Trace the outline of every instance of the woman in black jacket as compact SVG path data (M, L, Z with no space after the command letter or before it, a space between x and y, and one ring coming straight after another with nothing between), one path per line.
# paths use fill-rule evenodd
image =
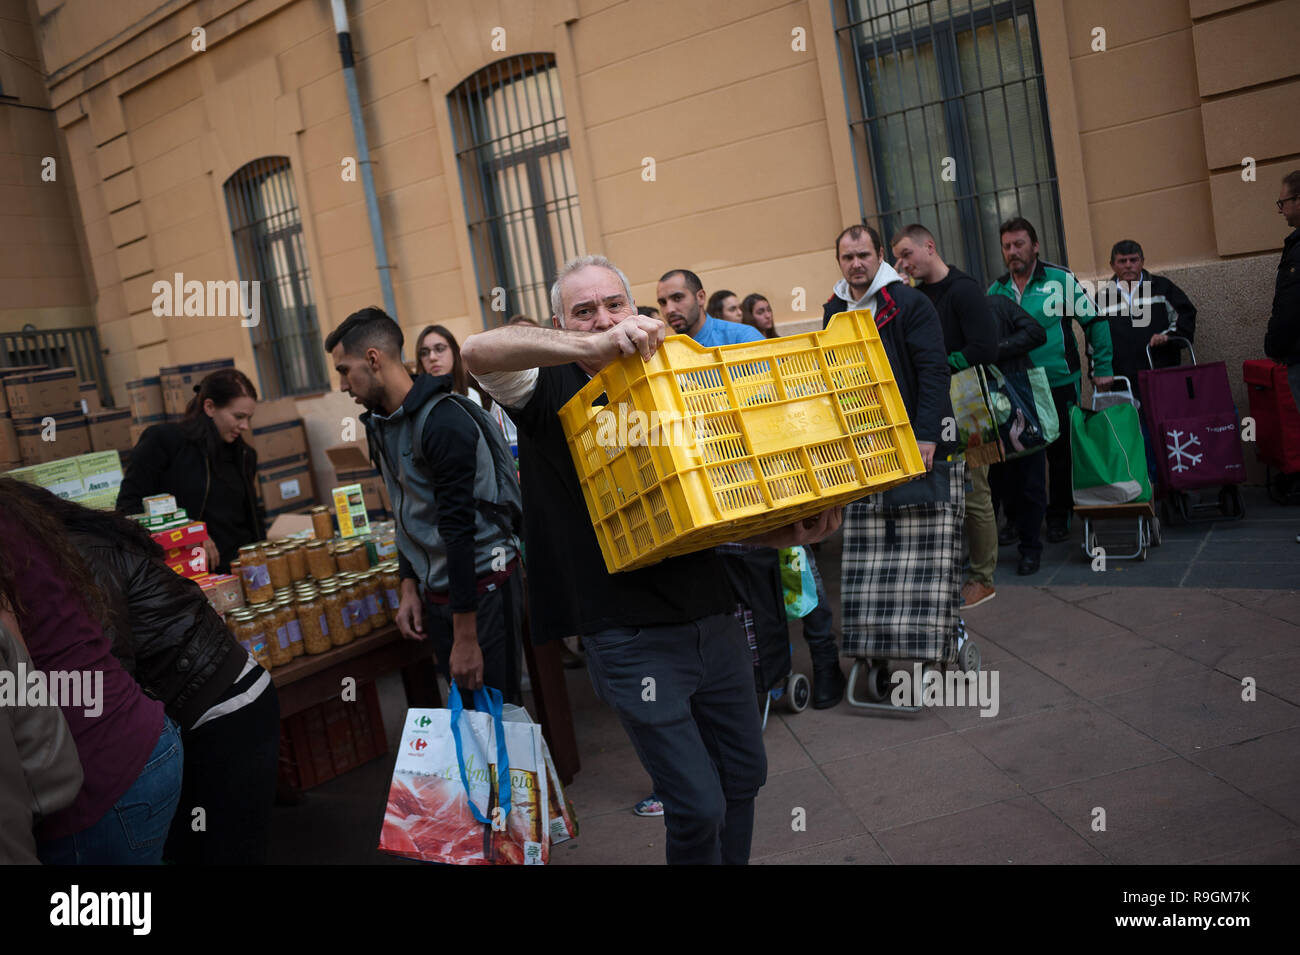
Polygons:
M85 508L36 486L15 483L20 493L66 529L73 548L80 554L104 597L107 619L101 621L114 655L148 695L163 702L167 714L180 726L184 754L182 790L164 853L166 861L184 864L263 864L266 860L278 769L279 702L269 675L236 640L196 584L166 567L162 549L140 525L112 513Z
M207 546L209 570L226 574L240 547L265 538L265 526L255 490L257 455L241 438L250 429L258 392L243 372L227 367L204 377L180 422L155 425L145 431L134 449L119 492L116 511L129 516L143 511L143 498L154 494L172 494L191 519L206 523L212 544Z

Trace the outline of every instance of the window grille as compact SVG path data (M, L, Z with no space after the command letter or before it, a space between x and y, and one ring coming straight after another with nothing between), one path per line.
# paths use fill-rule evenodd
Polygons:
M967 271L984 284L1006 271L1000 253L999 223L1018 214L1032 221L1039 236L1040 257L1065 264L1057 184L1032 0L837 0L833 5L837 36L851 54L854 95L849 94L848 62L842 61L857 170L870 169L884 241L907 223L918 221L934 232L944 260ZM946 170L956 181L944 181Z
M241 281L259 281L260 321L250 329L264 399L327 390L329 385L299 213L289 159L285 157L264 157L248 163L228 179L224 187Z
M493 326L520 312L545 324L550 317L549 286L565 260L581 254L585 244L558 74L552 54L529 53L493 62L460 84L448 97L483 323Z

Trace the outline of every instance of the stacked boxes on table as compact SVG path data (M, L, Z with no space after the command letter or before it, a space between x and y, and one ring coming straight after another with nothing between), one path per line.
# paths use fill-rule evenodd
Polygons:
M258 455L257 487L269 522L278 516L310 506L317 501L305 428L302 419L298 416L294 399L287 398L259 404L251 434L244 437Z
M143 431L153 424L162 423L169 419L164 404L160 376L131 380L126 383L131 416L131 424L129 428L131 446L134 447Z
M3 376L4 402L11 428L0 425L0 446L0 457L7 457L6 464L19 463L30 466L87 453L92 450L86 417L82 410L78 377L73 368L8 369ZM14 459L15 444L18 455Z

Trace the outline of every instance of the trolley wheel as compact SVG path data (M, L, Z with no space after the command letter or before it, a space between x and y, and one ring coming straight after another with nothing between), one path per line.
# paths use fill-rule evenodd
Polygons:
M968 638L959 653L958 662L962 670L966 672L978 672L981 667L982 658L978 646Z
M866 678L864 694L868 700L878 703L883 701L889 696L891 684L889 667L886 660L872 660Z
M1236 485L1226 485L1219 491L1219 509L1227 518L1238 519L1244 516L1244 509L1241 499L1239 489Z
M1155 546L1161 546L1161 522L1159 517L1153 515L1151 519L1151 543Z
M811 685L807 677L801 673L791 673L787 679L785 688L784 701L785 708L788 712L797 713L804 711L808 707L811 697Z

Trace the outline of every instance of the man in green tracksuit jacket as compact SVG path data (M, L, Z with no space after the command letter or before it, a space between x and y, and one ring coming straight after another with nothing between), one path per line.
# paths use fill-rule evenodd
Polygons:
M1061 426L1061 437L1048 448L1049 500L1047 512L1048 540L1053 543L1068 539L1072 507L1072 488L1068 406L1079 402L1081 362L1070 319L1078 321L1087 338L1093 384L1100 389L1108 388L1112 380L1112 348L1107 319L1098 317L1090 297L1068 269L1038 260L1039 245L1033 224L1018 216L1000 225L1002 255L1009 271L990 285L989 294L1010 297L1042 324L1048 334L1047 343L1029 353L1034 365L1046 369Z

